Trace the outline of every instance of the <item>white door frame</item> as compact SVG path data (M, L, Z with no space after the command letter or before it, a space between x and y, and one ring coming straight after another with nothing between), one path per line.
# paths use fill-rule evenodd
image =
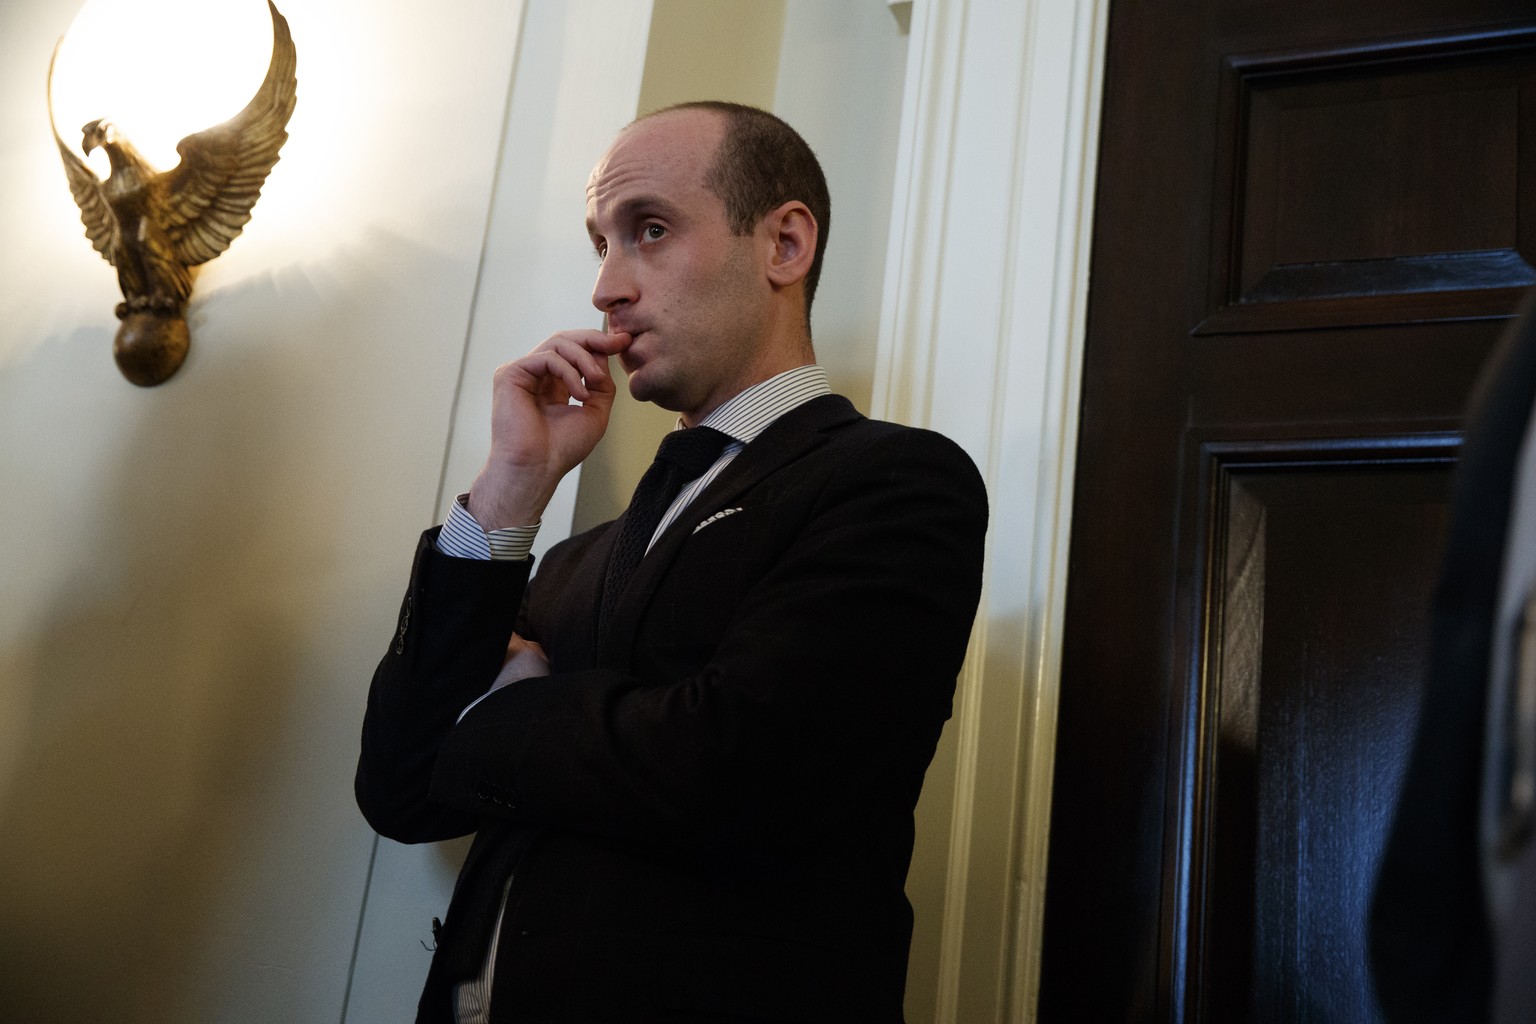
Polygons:
M992 508L983 599L945 743L921 805L917 863L943 864L942 907L917 909L939 915L935 1024L1033 1020L1037 995L1071 498L1077 430L1091 223L1108 0L918 0L914 3L873 415L941 430L968 449L986 478Z

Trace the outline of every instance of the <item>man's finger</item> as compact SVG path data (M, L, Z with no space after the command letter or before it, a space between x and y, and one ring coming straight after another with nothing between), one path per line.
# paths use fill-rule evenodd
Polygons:
M539 395L543 379L552 377L560 379L570 395L584 402L590 399L593 391L613 391L612 379L607 363L610 355L626 348L631 340L628 335L620 334L611 335L595 331L568 331L553 335L527 355L511 364L527 375L524 389Z
M579 371L589 387L601 387L608 383L611 376L608 365L608 358L606 354L595 353L588 347L575 340L562 338L555 341L552 351L556 352Z
M584 380L584 373L558 350L542 348L510 364L519 378L515 381L527 391L543 399L564 401L567 393L583 402L590 397L590 391ZM563 386L564 393L548 391L548 385L557 382Z
M611 333L603 331L581 329L557 332L538 346L534 351L555 347L568 343L572 343L601 357L605 357L617 354L627 348L631 341L630 335L620 332Z

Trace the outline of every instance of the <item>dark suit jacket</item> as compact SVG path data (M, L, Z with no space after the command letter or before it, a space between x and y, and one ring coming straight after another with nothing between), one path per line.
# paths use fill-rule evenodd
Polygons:
M1524 314L1487 363L1472 402L1456 480L1452 517L1432 613L1431 653L1419 726L1373 898L1370 941L1374 978L1384 1018L1394 1024L1487 1020L1492 982L1493 948L1485 905L1479 842L1479 824L1490 658L1516 467L1536 388L1536 294L1534 290L1523 305Z
M556 545L529 583L529 564L449 559L436 551L431 530L420 543L397 633L372 682L356 784L359 807L381 835L411 843L476 833L443 927L418 1019L451 1021L450 987L478 972L505 880L513 876L493 988L493 1018L520 1021L900 1021L912 913L902 890L912 848L912 810L949 706L979 596L987 503L970 458L939 434L863 419L845 399L829 395L790 412L753 441L658 540L626 588L605 643L595 635L601 579L614 534L610 523ZM521 605L520 633L544 645L553 674L504 687L453 722L496 676Z

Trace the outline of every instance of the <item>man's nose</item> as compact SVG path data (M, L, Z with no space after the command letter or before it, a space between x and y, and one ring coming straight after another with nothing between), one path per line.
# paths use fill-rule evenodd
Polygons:
M610 313L636 300L637 290L633 273L622 253L611 249L600 264L591 299L594 306L604 313Z

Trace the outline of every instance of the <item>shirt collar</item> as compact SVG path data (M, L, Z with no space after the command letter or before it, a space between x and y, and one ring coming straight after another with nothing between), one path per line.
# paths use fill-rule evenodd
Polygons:
M832 393L825 368L816 364L807 364L778 374L747 388L718 407L701 421L700 426L707 426L723 432L742 444L750 443L781 416L814 399Z

